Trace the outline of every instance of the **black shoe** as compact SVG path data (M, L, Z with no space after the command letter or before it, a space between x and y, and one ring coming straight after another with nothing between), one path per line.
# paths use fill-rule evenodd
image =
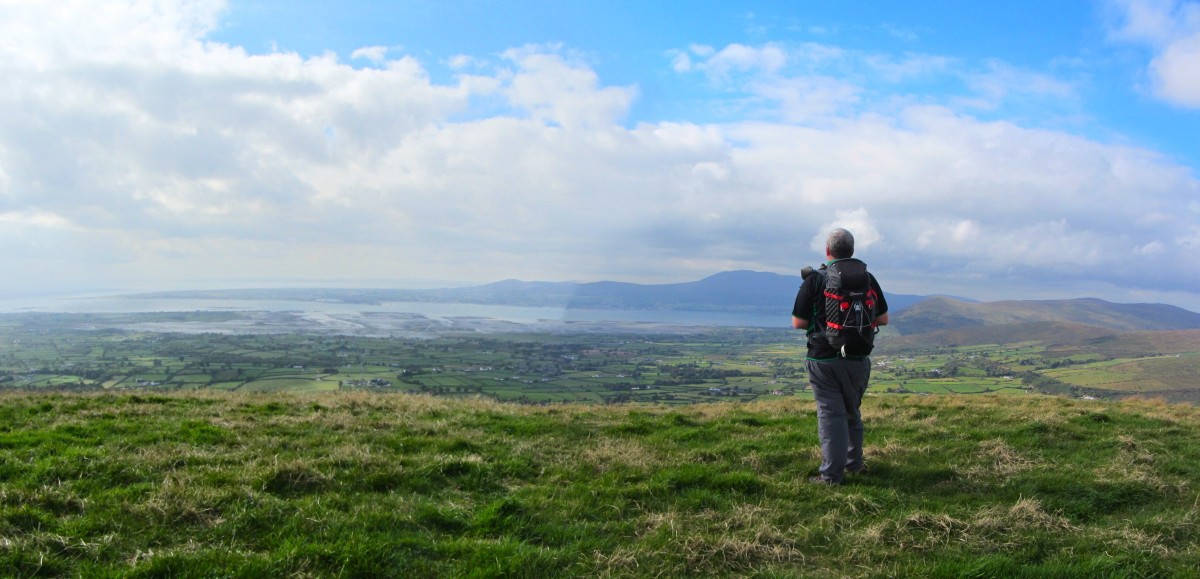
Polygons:
M869 468L865 463L857 469L846 469L845 472L851 474L865 474L869 472Z
M843 482L833 480L820 475L817 475L809 477L808 482L813 484L836 485L841 485Z

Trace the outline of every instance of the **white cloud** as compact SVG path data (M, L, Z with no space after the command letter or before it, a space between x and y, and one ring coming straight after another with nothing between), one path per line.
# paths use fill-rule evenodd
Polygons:
M862 90L860 86L827 76L812 76L759 82L751 85L754 92L778 104L779 115L785 122L806 123L818 122L823 119L836 118L856 109L860 104Z
M1166 101L1183 107L1200 108L1200 76L1196 72L1200 67L1200 3L1183 0L1109 0L1108 4L1114 20L1111 35L1114 39L1147 44L1155 52L1148 65L1154 95Z
M86 0L65 0L47 3L4 0L0 5L6 42L0 43L0 54L14 66L35 70L49 68L65 62L114 63L140 62L145 63L178 63L180 58L202 49L201 38L216 27L226 8L225 0L187 0L175 2L163 0L97 3Z
M1165 249L1164 245L1161 241L1155 240L1134 250L1136 254L1151 256L1162 253Z
M51 213L40 211L18 212L13 211L0 213L0 222L10 226L31 226L45 228L67 229L71 227L70 221L62 216Z
M905 54L898 58L885 54L869 54L863 56L864 63L868 65L873 75L891 82L900 82L911 79L952 72L955 60L947 57L922 54Z
M480 68L487 65L487 61L468 55L459 54L451 57L447 61L447 65L452 69L457 70L461 70L469 68Z
M385 46L371 46L369 47L364 47L354 50L351 55L351 59L364 59L377 64L384 62L389 51L389 48Z
M672 68L677 72L688 72L692 70L692 60L686 52L678 51L671 53L672 60L671 58Z
M532 114L536 120L556 123L565 127L599 127L613 124L626 114L638 91L631 87L599 87L599 79L594 71L580 64L569 63L546 47L529 46L518 50L509 50L503 55L519 67L512 78L507 91L510 102Z
M987 63L986 69L966 74L966 81L972 89L981 107L990 109L998 106L1014 95L1024 95L1036 97L1045 96L1060 99L1073 97L1074 88L1070 83L1048 75L1020 69L1003 62L994 60Z
M1108 0L1107 5L1112 23L1110 34L1115 39L1150 42L1159 45L1167 43L1178 34L1178 20L1174 14L1180 5L1179 0Z
M55 270L102 280L208 280L220 278L415 277L485 281L503 278L668 281L695 279L719 268L793 271L820 258L827 229L846 226L881 277L939 289L951 279L1027 284L1051 270L1069 271L1082 288L1096 282L1194 292L1200 281L1196 218L1200 186L1192 170L1145 149L1107 144L1055 131L976 119L924 95L896 94L887 84L935 75L957 76L969 65L933 56L859 54L823 45L689 47L678 70L736 93L741 109L724 123L626 122L641 89L608 85L588 62L555 45L507 50L495 64L465 56L449 61L453 71L472 70L447 83L435 81L423 61L394 51L364 51L377 65L358 69L329 54L307 59L292 53L255 54L204 39L223 9L223 3L140 3L122 10L83 1L60 10L57 3L0 3L0 76L6 79L0 118L0 237L11 249L0 261L14 279L30 278L47 259L63 266ZM1157 281L1121 264L1135 260L1176 273ZM1047 76L1044 93L1063 92ZM1004 69L1020 82L1034 77Z
M857 257L883 239L876 227L875 221L871 217L866 209L861 207L853 210L835 210L835 220L824 224L820 227L819 232L810 242L810 249L816 252L824 252L827 238L830 232L836 229L844 229L851 232L855 241L855 253Z
M702 71L715 80L728 81L732 73L754 71L768 74L776 72L787 64L787 53L782 47L772 44L756 47L739 44L732 44L714 53L709 47L692 47L693 53L704 58L704 62L691 65L696 69Z
M1200 29L1189 36L1180 39L1172 43L1150 63L1151 71L1157 82L1156 91L1165 100L1182 106L1200 108L1200 70Z
M679 73L698 72L729 93L748 93L733 110L740 116L775 117L788 123L823 124L830 120L851 117L866 110L892 115L913 104L934 104L1004 115L1009 109L1072 110L1078 98L1074 82L1042 72L1018 67L995 58L974 62L944 56L909 52L896 54L852 50L821 43L808 42L790 45L768 43L758 47L734 44L719 50L691 46L691 53L675 52L673 67ZM923 86L930 88L927 92L913 92ZM722 106L728 107L728 99L721 100Z

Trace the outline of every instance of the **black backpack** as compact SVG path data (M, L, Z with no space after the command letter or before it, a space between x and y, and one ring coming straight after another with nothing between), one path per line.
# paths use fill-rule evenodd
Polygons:
M876 302L878 297L871 285L866 264L858 259L849 258L836 261L818 270L824 282L824 313L823 317L824 335L829 344L843 356L866 356L872 352L875 335L878 331L876 323Z

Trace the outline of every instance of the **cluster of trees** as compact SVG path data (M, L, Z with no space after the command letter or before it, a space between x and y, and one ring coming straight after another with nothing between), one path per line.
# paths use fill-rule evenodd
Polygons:
M724 382L727 378L746 377L764 377L766 372L744 372L738 369L721 369L708 366L702 368L694 364L668 365L659 365L658 370L661 375L670 376L655 380L654 385L659 386L672 386L694 384L700 384L718 380Z
M1074 392L1077 388L1067 383L1045 375L1035 371L1028 371L1021 374L1021 381L1035 390L1042 393L1061 395L1068 395Z

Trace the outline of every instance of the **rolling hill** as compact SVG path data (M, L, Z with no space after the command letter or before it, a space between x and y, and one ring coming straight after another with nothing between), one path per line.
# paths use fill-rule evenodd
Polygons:
M923 333L906 333L899 335L892 335L887 338L890 349L901 350L909 348L923 348L931 346L970 346L988 344L1012 344L1024 342L1037 341L1051 345L1068 344L1077 344L1096 339L1111 340L1120 335L1120 331L1092 326L1062 322L1027 322L1029 323L994 325L973 325L955 328L928 331Z
M892 325L902 334L922 334L943 330L961 330L978 327L1019 326L1010 331L1028 331L1042 334L1050 327L1030 325L1051 323L1080 325L1119 331L1140 331L1200 329L1200 314L1173 306L1161 304L1117 304L1094 298L1036 301L1004 301L980 303L970 303L946 297L934 297L922 301L893 316ZM1078 328L1070 328L1067 333L1083 331ZM1063 325L1053 330L1064 330Z

